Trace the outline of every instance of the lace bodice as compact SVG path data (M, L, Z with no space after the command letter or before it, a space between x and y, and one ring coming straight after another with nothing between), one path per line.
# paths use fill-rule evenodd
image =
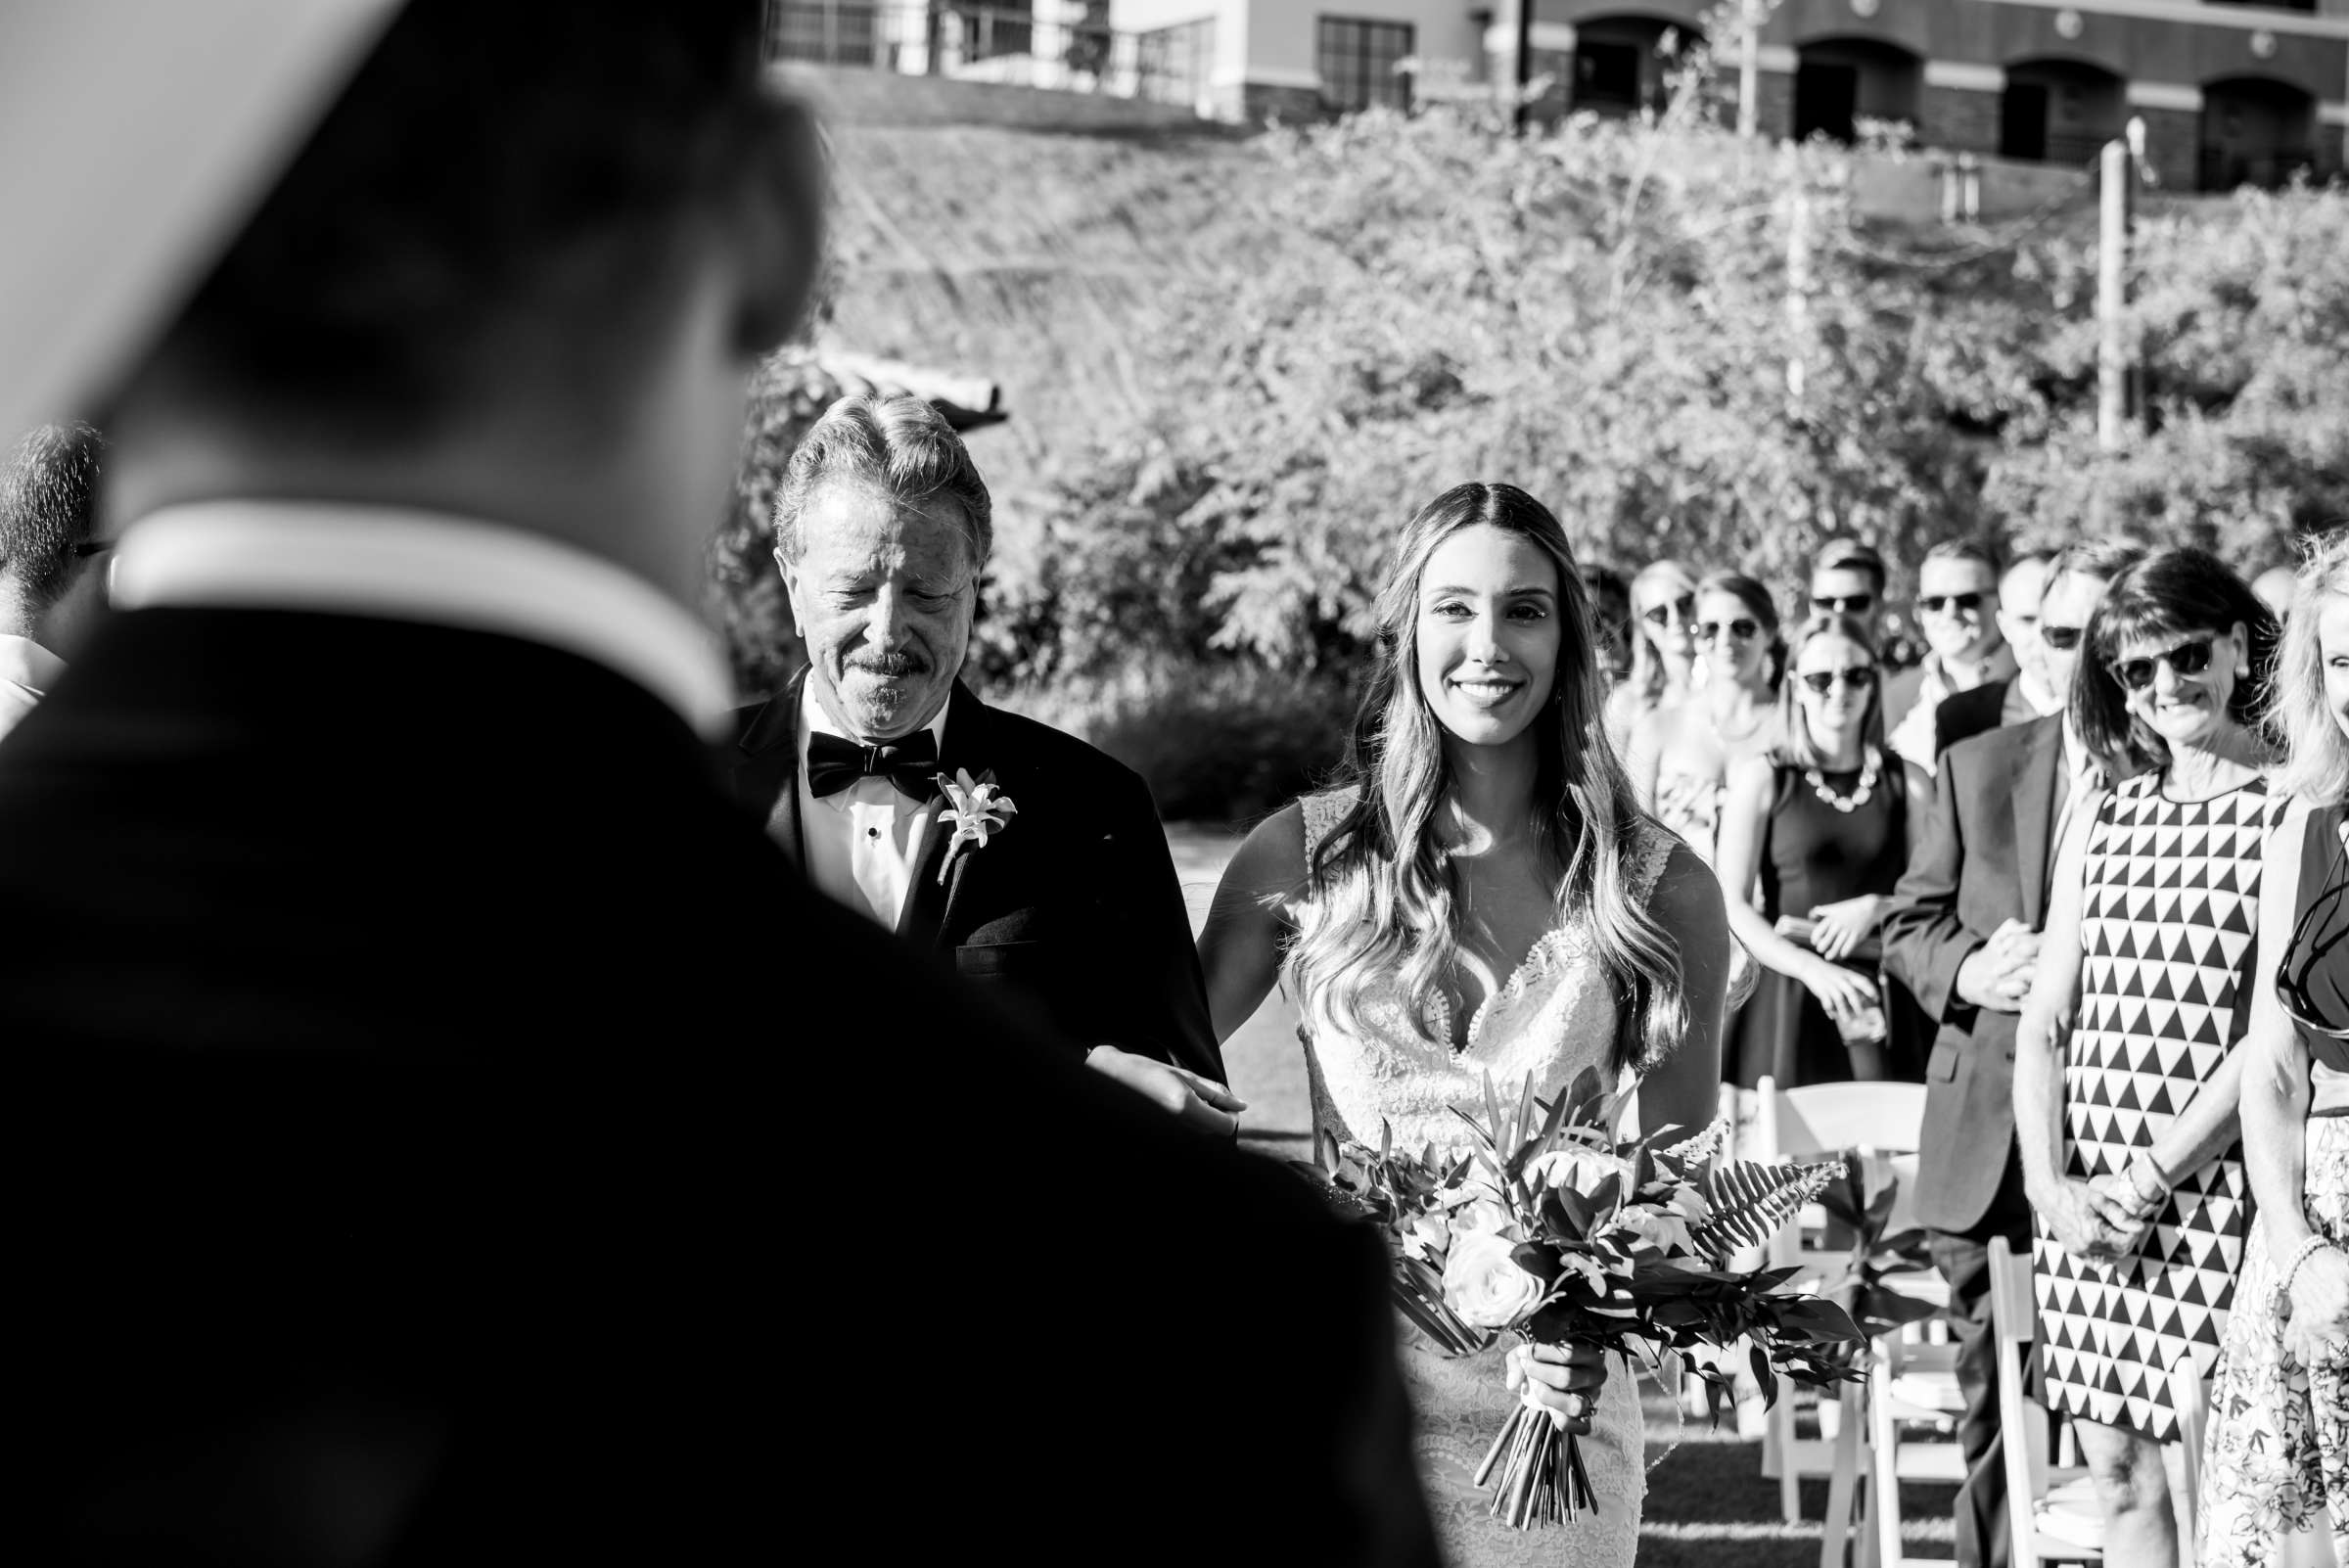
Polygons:
M1316 1128L1377 1143L1382 1120L1392 1126L1397 1145L1415 1149L1431 1139L1440 1145L1461 1143L1460 1124L1450 1107L1481 1105L1488 1073L1505 1103L1513 1102L1530 1075L1537 1094L1547 1097L1563 1089L1586 1066L1605 1067L1618 1025L1614 994L1584 925L1556 927L1538 940L1514 974L1470 1016L1464 1048L1453 1052L1451 1019L1442 1019L1444 1040L1427 1039L1413 1027L1400 990L1374 988L1361 999L1359 1031L1345 1040L1305 1037L1309 1083ZM1678 839L1644 823L1630 848L1627 883L1632 898L1643 901L1651 893ZM1331 792L1302 801L1309 856L1345 814L1349 797Z
M1401 992L1373 988L1362 999L1359 1028L1341 1037L1303 1032L1315 1129L1377 1141L1384 1121L1402 1147L1459 1144L1463 1129L1450 1107L1481 1105L1488 1072L1505 1104L1515 1099L1530 1076L1540 1096L1560 1092L1586 1066L1605 1066L1618 1027L1614 995L1586 929L1575 923L1544 933L1506 983L1470 1017L1464 1048L1452 1051L1451 1018L1443 1018L1442 1040L1425 1039L1412 1026ZM1630 1568L1636 1548L1645 1485L1638 1391L1629 1363L1614 1360L1583 1452L1601 1512L1547 1531L1513 1532L1493 1519L1472 1475L1517 1398L1503 1385L1504 1345L1469 1358L1449 1358L1406 1329L1403 1361L1415 1413L1420 1471L1447 1560L1458 1567ZM1634 899L1648 898L1679 839L1644 823L1630 846L1627 884ZM1346 813L1350 798L1333 792L1302 801L1309 856Z

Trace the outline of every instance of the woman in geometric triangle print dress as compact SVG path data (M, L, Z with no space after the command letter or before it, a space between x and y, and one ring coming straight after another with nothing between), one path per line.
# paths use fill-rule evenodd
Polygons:
M1480 1104L1488 1074L1502 1096L1558 1094L1586 1068L1637 1081L1640 1129L1701 1128L1714 1117L1730 945L1719 883L1692 852L1640 809L1604 731L1586 603L1563 528L1533 496L1506 484L1462 484L1433 500L1405 526L1378 604L1379 649L1353 727L1346 778L1278 811L1251 832L1223 874L1199 944L1218 1036L1227 1038L1280 983L1298 1008L1315 1131L1415 1148L1465 1141L1452 1106ZM1451 1357L1407 1331L1402 1345L1420 1476L1446 1559L1456 1568L1630 1568L1638 1545L1645 1473L1638 1391L1623 1360L1542 1347ZM1494 1518L1473 1472L1531 1376L1546 1387L1525 1393L1577 1424L1599 1509L1561 1528L1520 1532Z
M2041 1371L2050 1407L2071 1416L2105 1513L2104 1561L2128 1565L2177 1562L2185 1462L2169 1378L2182 1361L2207 1380L2216 1362L2242 1258L2250 1206L2236 1117L2266 849L2281 808L2265 776L2274 758L2262 722L2278 632L2276 620L2233 572L2201 550L2158 550L2115 578L2086 632L2070 706L2080 740L2125 781L2073 809L2058 853L2036 981L2018 1027L2013 1086L2018 1141L2038 1232L2033 1248Z

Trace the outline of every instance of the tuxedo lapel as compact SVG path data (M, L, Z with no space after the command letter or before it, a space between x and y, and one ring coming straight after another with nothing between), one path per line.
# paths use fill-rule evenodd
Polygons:
M804 870L806 862L800 815L798 720L805 690L804 672L784 692L771 699L751 717L738 743L735 769L737 795L760 815L769 834Z
M2045 920L2050 839L2055 817L2061 807L2059 769L2061 723L2043 723L2028 745L2010 799L2015 831L2016 858L2024 922L2036 930Z
M937 817L948 803L935 789L923 807L930 815L922 855L897 925L898 936L927 949L940 945L973 857L968 852L956 856L942 885L941 874L954 832ZM952 691L940 759L940 771L950 776L959 768L976 776L992 763L988 754L990 730L987 708L958 681Z

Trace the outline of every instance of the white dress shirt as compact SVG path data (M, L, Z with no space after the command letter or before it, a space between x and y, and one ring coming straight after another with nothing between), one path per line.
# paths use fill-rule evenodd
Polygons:
M30 639L13 634L0 633L0 737L9 732L39 703L65 669L65 662Z
M127 529L115 552L109 597L118 610L180 607L282 609L407 621L503 634L571 652L604 666L654 693L714 741L729 732L733 687L715 639L699 616L615 563L540 534L503 525L422 511L329 502L238 499L180 505L153 512Z
M809 786L807 762L810 740L817 733L854 740L832 717L811 690L804 690L800 708L797 785L806 872L819 891L838 901L866 912L885 928L895 930L938 813L936 800L913 801L884 776L863 776L845 789L819 799ZM942 752L948 708L944 705L927 728Z

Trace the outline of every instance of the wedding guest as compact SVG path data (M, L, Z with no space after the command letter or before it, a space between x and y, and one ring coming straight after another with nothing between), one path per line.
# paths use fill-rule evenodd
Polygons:
M2263 724L2277 623L2241 580L2206 551L2173 547L2152 553L2115 577L2090 624L2075 679L2072 715L2081 741L2118 777L2142 758L2146 769L2082 803L2065 825L2036 974L2015 1038L2014 1112L2027 1196L2038 1221L2033 1259L2041 1327L2039 1361L2050 1407L2070 1417L2104 1513L2104 1559L2118 1564L2177 1561L2179 1513L2163 1450L2180 1437L2169 1386L2181 1362L2208 1377L2234 1295L2249 1204L2235 1117L2253 949L2262 915L2264 844L2280 812L2265 774L2273 758Z
M1782 686L1779 748L1732 763L1725 793L1718 864L1733 933L1768 974L1736 1019L1728 1054L1733 1083L1750 1089L1766 1075L1782 1086L1892 1077L1897 1065L1871 940L1907 858L1908 806L1881 744L1879 663L1857 617L1830 614L1811 617L1794 634ZM1808 940L1793 940L1778 927L1791 916L1811 923Z
M1096 1047L1094 1065L1144 1086L1162 1082L1156 1063L1176 1069L1167 1103L1214 1130L1231 1132L1239 1104L1226 1090L1183 898L1153 800L1140 777L1079 739L981 702L959 679L992 539L990 495L965 444L931 404L906 393L844 396L801 439L776 497L774 552L809 665L784 694L737 714L734 790L818 890L941 959L977 986L1007 991L1068 1040ZM945 787L966 774L1000 803L983 839L946 820L975 809Z
M2017 725L2063 711L2067 695L2051 686L2045 672L2044 648L2039 636L2040 609L2053 558L2046 552L2027 552L2013 558L1999 580L1997 622L2003 639L2013 654L2018 669L2013 677L1994 679L1945 699L1934 713L1934 746L1937 759L1961 740L2004 725Z
M1653 562L1635 576L1630 587L1632 645L1632 665L1629 678L1609 693L1606 708L1607 732L1619 748L1626 748L1635 723L1647 713L1683 702L1689 694L1695 674L1695 576L1678 560Z
M704 0L543 9L413 0L294 90L320 109L300 147L265 147L242 75L122 110L118 132L149 143L160 182L242 166L211 202L152 211L139 244L216 247L170 303L90 295L159 319L104 386L117 610L8 745L0 775L0 1013L23 1120L13 1151L56 1188L11 1229L20 1331L38 1347L10 1387L22 1453L10 1535L33 1560L115 1565L770 1560L846 1530L852 1556L937 1558L1011 1510L1025 1561L1198 1560L1241 1546L1273 1560L1432 1563L1375 1243L1329 1220L1291 1176L1183 1129L816 895L727 795L713 757L732 697L697 602L758 355L798 324L822 254L819 137L760 69L760 6ZM92 60L158 80L154 37L62 8L0 60L0 91ZM12 208L12 248L90 235L71 137L49 150L57 206ZM1121 1358L1190 1344L1215 1370L1153 1389L1141 1421ZM322 25L307 0L253 25L253 7L205 8L205 23L273 47ZM1237 1278L1275 1334L1203 1335ZM1232 1390L1278 1388L1297 1403L1277 1423L1231 1419ZM59 268L118 272L119 254L70 245ZM8 395L37 401L57 390L10 360ZM84 309L79 296L0 300L0 311Z
M2313 549L2284 623L2273 706L2290 757L2277 784L2292 803L2272 844L2263 899L2271 915L2258 926L2240 1098L2243 1146L2255 1212L2212 1389L2197 1518L2202 1568L2337 1562L2349 1541L2349 533L2336 532Z
M1489 1082L1503 1094L1558 1095L1587 1068L1636 1076L1641 1128L1703 1127L1714 1118L1729 945L1719 888L1702 862L1640 808L1602 732L1590 618L1563 528L1537 499L1510 484L1467 484L1437 496L1406 524L1377 602L1381 651L1354 722L1344 783L1282 808L1249 835L1221 881L1201 942L1219 1035L1228 1038L1281 982L1298 1000L1316 1132L1393 1137L1403 1147L1460 1142L1453 1105L1479 1102ZM1591 1352L1550 1347L1451 1358L1415 1339L1405 1352L1429 1493L1448 1562L1466 1568L1541 1559L1597 1568L1629 1568L1638 1544L1644 1474L1638 1403L1625 1364L1603 1367ZM1496 1520L1473 1476L1492 1440L1504 1361L1578 1427L1600 1510L1541 1546Z
M1885 642L1888 574L1884 558L1875 547L1858 539L1841 537L1828 540L1815 555L1809 592L1809 604L1811 615L1845 615L1858 620L1871 648Z
M1784 659L1775 607L1767 589L1750 576L1716 572L1697 584L1695 636L1703 669L1703 686L1671 708L1658 708L1641 718L1632 734L1630 770L1637 796L1658 818L1709 861L1714 855L1724 784L1736 761L1765 754L1778 740L1777 682Z
M1957 1560L1968 1568L2005 1568L2010 1545L1990 1307L1989 1242L2003 1236L2017 1254L2027 1254L2032 1236L2011 1106L2011 1060L2017 1018L2036 969L2053 853L2066 811L2102 780L2102 767L2060 712L1959 740L1944 752L1923 825L1881 926L1885 974L1915 996L1935 1035L1925 1075L1928 1092L1915 1193L1916 1218L1928 1228L1933 1261L1949 1286L1958 1376L1965 1405L1958 1429L1966 1471L1956 1500ZM2030 600L2057 634L2027 664L2060 696L2071 692L2080 634L2111 578L2144 554L2133 540L2107 540L2069 548L2050 563L2046 592ZM1979 694L1967 692L1944 704L1945 715ZM2019 598L2003 587L2003 615L2011 612Z
M1883 694L1889 750L1930 777L1938 758L1936 713L1948 698L1994 682L2012 680L2019 670L2014 653L2002 636L1999 620L2001 606L1999 563L1988 548L1967 539L1934 544L1919 564L1916 617L1928 648L1922 664L1890 679Z
M5 736L31 711L65 670L64 654L74 650L103 605L104 574L95 568L107 545L96 537L96 493L102 438L86 424L37 427L21 439L0 470L0 736Z

